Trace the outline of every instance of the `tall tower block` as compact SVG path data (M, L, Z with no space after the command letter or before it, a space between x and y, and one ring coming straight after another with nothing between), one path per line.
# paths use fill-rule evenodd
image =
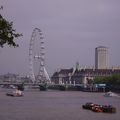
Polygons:
M95 48L95 69L108 69L108 48L103 46L98 46L100 47Z

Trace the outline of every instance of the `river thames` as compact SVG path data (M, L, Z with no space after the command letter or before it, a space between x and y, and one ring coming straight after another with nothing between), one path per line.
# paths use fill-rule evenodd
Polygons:
M24 97L14 97L6 96L6 92L9 90L1 90L0 88L0 120L119 120L120 118L120 98L116 97L105 97L104 98L103 93L94 93L75 91L48 91L30 90L24 92ZM106 104L106 105L110 104L117 108L117 112L115 113L109 114L111 113L97 113L87 110L82 109L82 105L86 103L87 102L91 102L103 105Z

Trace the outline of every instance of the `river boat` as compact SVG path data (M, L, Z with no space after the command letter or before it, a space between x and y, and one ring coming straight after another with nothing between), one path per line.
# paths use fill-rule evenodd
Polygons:
M106 97L120 97L120 96L115 93L114 93L110 91L108 92L107 92L103 95Z
M86 103L86 104L82 106L84 110L85 109L90 110L94 112L98 112L109 113L116 113L116 108L111 105L102 105L91 103Z
M6 93L7 96L18 97L22 97L23 96L23 92L19 90L17 90L15 91Z

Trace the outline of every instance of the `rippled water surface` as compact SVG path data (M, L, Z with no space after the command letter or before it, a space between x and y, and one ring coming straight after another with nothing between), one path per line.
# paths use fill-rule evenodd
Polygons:
M75 91L46 91L44 92L35 90L29 91L25 91L24 93L24 97L10 97L5 95L7 91L8 90L0 90L0 120L120 120L120 98L114 97L105 97L104 98L103 93L94 93ZM82 109L82 105L86 103L87 102L91 102L101 104L110 104L116 107L117 109L117 113L113 114L105 113L97 113L87 110Z

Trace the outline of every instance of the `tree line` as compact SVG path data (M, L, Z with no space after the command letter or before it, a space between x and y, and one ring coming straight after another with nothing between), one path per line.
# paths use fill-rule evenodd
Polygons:
M116 86L120 87L120 74L113 74L112 76L100 77L96 77L94 81L96 84L104 84L112 86Z

